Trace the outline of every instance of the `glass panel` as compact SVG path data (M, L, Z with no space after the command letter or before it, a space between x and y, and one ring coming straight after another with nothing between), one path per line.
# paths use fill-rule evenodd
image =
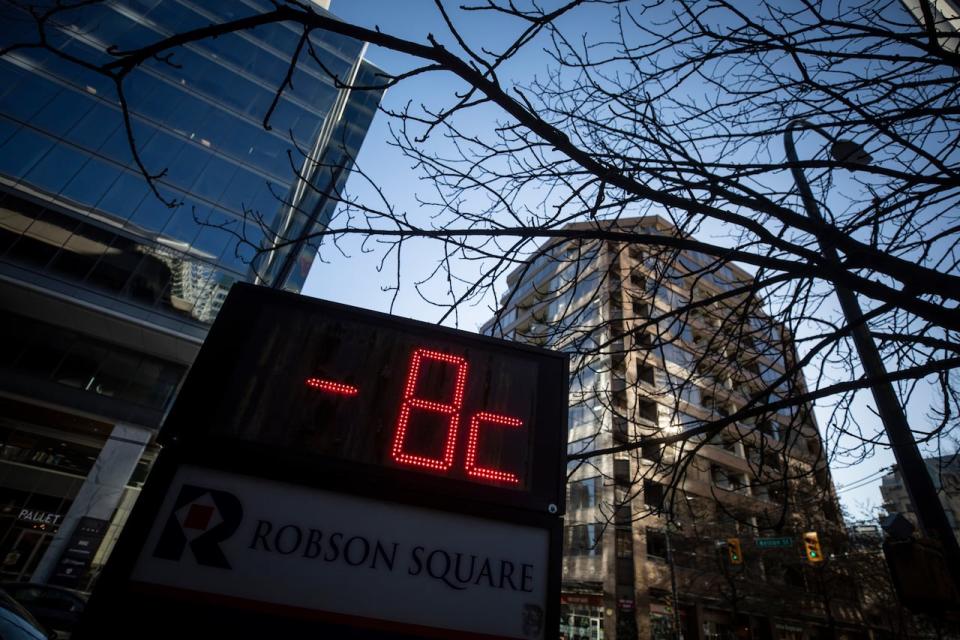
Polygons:
M33 325L32 329L21 322L17 331L4 336L5 340L29 341L29 345L24 351L17 364L17 370L21 372L45 379L50 377L55 370L60 364L69 348L76 340L76 334L66 330L50 331L47 325L39 324Z
M189 144L183 144L175 159L163 168L168 169L163 181L178 186L185 190L189 190L210 161L212 156L210 152L202 149L199 145Z
M69 351L55 372L53 377L56 382L86 390L90 390L95 375L108 351L103 347L91 343L77 342Z
M101 258L87 278L87 282L112 291L119 291L124 288L142 258L142 254L135 250L135 245L131 241L117 236L111 246Z
M4 363L14 372L45 379L52 376L57 382L102 395L163 409L170 400L186 369L180 365L154 358L58 327L10 313L0 313L0 351L7 353L16 351L14 345L23 351L18 361ZM0 457L7 457L5 432L0 428Z
M200 230L200 226L197 220L202 219L207 215L207 209L194 201L188 200L174 210L169 222L163 230L162 234L165 239L174 241L177 247L184 250L188 249Z
M160 131L141 147L140 155L143 162L152 172L156 173L171 165L185 142L168 133Z
M264 178L242 167L238 167L231 177L230 181L226 184L218 203L223 207L238 213L243 212L245 208L250 208L261 191L267 191L267 184ZM277 199L268 193L270 197L268 202L273 208L268 210L268 214L277 207Z
M67 241L52 263L50 268L73 279L83 280L101 257L108 249L114 235L91 225L81 224Z
M80 122L66 133L65 139L82 147L95 150L101 147L121 125L122 119L119 111L111 108L102 103L98 102L91 108Z
M101 155L122 165L133 167L135 166L131 152L126 129L122 124L115 128L113 132L99 148L98 150ZM156 171L150 165L146 165L150 171ZM136 132L138 126L134 125Z
M16 133L20 126L13 123L13 122L4 118L0 114L0 146L2 146Z
M140 357L131 353L127 353L117 350L109 353L96 374L90 390L98 394L113 397L123 397L124 392L131 380L136 377L140 363Z
M45 130L56 137L61 137L73 128L93 107L93 101L84 93L69 89L64 89L29 121L31 125Z
M85 165L89 158L87 154L65 146L58 145L52 147L44 156L24 177L24 181L33 186L42 188L51 193L59 193L66 183Z
M136 271L127 284L126 294L135 299L151 305L155 303L158 299L167 289L171 281L171 269L164 261L151 253L147 252L143 256ZM138 247L142 252L145 247Z
M0 172L15 177L21 177L49 151L53 145L53 141L45 136L27 129L21 129L0 148Z
M193 250L195 254L207 260L217 261L231 243L236 242L235 236L231 233L230 229L236 229L239 225L238 221L214 209L207 218L197 237L193 243ZM218 227L218 225L232 223L232 226L226 229Z
M192 187L191 191L195 196L216 202L224 192L234 175L238 170L238 166L222 158L213 156Z
M95 158L90 158L86 165L78 172L62 190L60 195L83 205L91 207L97 204L117 178L121 171L118 167L106 163Z
M134 233L138 235L150 237L158 234L160 230L164 228L173 214L174 209L169 207L149 191L128 221L126 227ZM179 198L177 194L166 188L161 188L161 195L166 199Z
M23 121L29 121L31 117L57 96L63 90L59 86L41 77L18 68L5 61L0 61L0 86L8 89L0 98L0 112Z
M21 263L42 267L47 264L61 246L67 241L76 222L71 218L49 211L40 212L39 207L31 205L18 212L8 211L8 220L14 218L20 220L15 224L29 224L6 254L9 259ZM36 220L30 220L29 216L37 216Z
M130 382L123 394L124 399L147 406L162 407L170 400L182 375L182 370L160 361L145 358L139 364L135 373L130 376Z
M118 220L127 220L137 208L145 197L154 197L145 179L142 175L121 171L117 179L104 196L97 204L98 211L105 213Z

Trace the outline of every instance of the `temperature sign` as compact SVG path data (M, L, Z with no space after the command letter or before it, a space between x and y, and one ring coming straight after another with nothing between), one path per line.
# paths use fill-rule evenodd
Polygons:
M563 354L250 285L233 286L158 436L163 447L92 599L77 638L119 639L136 627L145 638L196 637L349 637L370 640L408 640L419 637L536 640L558 637L566 426L567 358Z
M334 463L342 476L386 475L392 484L414 476L417 492L440 492L541 509L554 505L561 509L564 388L566 361L562 355L457 331L255 287L235 286L168 423L183 439L203 434L219 441L247 443L261 450ZM189 407L190 416L178 415L180 407Z

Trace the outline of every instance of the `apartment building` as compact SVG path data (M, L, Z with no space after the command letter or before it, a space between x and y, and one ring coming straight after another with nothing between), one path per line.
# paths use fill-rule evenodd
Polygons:
M923 459L927 470L932 479L947 518L956 537L960 540L960 455L950 455ZM892 471L882 477L880 488L885 510L890 514L901 513L916 526L918 521L898 467L894 465Z
M551 241L511 274L497 314L483 326L484 333L564 350L571 354L568 441L568 462L562 629L565 638L725 638L816 638L842 625L853 638L859 623L850 580L825 594L822 565L830 564L831 544L842 539L842 521L812 408L787 402L805 389L791 337L751 294L752 276L737 266L709 256L655 246L595 241ZM658 216L618 221L611 230L677 236L677 230ZM810 562L801 536L808 531L818 533L827 562ZM596 228L596 222L568 226L572 231ZM714 428L704 431L704 424L723 420ZM593 451L615 450L589 458Z

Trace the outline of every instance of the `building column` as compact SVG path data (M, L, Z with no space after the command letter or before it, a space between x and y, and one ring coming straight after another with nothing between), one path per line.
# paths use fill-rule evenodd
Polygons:
M108 439L98 456L59 528L32 576L32 582L45 583L50 580L78 525L82 518L91 518L109 522L123 495L124 490L153 434L148 428L120 423L114 426ZM90 549L91 560L97 549Z

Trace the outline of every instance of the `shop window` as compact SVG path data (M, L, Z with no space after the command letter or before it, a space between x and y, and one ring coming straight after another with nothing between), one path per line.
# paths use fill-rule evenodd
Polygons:
M36 466L54 469L73 474L84 476L90 471L96 458L99 454L99 449L77 444L19 429L0 429L0 459Z

